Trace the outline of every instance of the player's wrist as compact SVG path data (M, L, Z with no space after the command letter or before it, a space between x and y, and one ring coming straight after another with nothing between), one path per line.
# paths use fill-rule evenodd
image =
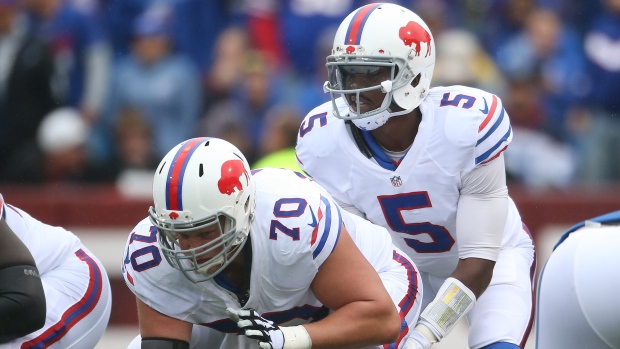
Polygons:
M280 327L284 337L284 342L283 349L311 349L312 343L311 339L307 331L303 325L297 325L299 326Z
M418 324L422 325L432 333L438 341L447 335L459 320L464 317L467 313L474 305L476 301L476 296L470 289L459 280L455 278L449 277L444 282L437 293L435 298L424 310L420 316Z
M437 330L433 331L431 328L431 324L418 322L413 331L411 335L419 344L421 344L424 349L428 349L435 343L436 343L442 339L436 334Z

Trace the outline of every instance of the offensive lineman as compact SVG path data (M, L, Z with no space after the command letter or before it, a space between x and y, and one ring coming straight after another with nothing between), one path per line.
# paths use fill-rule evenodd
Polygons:
M605 349L620 349L620 304L617 294L620 284L619 272L620 262L620 211L615 211L580 223L570 228L558 242L540 274L538 288L536 349L576 348Z
M243 348L259 347L274 349L298 349L378 346L387 342L389 348L402 348L419 315L422 282L413 263L391 244L391 238L384 229L341 211L324 190L306 177L293 171L280 169L261 169L252 174L243 154L229 142L213 138L194 138L177 145L161 161L154 178L154 206L149 211L149 217L139 222L128 238L123 273L127 286L136 294L140 324L140 334L128 347L132 349Z
M18 208L5 203L0 194L0 344L0 349L35 348L68 349L94 348L106 329L111 311L111 293L108 277L102 265L80 241L77 236L62 228L44 224Z
M397 5L377 3L361 7L347 16L337 30L331 55L327 57L328 80L323 89L330 94L332 100L309 112L300 127L296 152L300 167L327 190L342 207L388 229L396 246L407 253L420 269L424 286L423 310L413 335L417 348L428 348L443 338L460 318L467 316L470 325L469 346L474 349L514 349L523 347L531 329L533 314L532 280L535 264L533 243L507 190L503 154L512 137L510 122L499 98L491 93L463 86L430 87L435 61L435 49L432 35L423 20L413 12Z

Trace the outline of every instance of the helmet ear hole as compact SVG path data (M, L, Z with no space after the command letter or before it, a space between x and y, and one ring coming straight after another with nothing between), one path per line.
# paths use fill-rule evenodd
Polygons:
M246 199L246 201L244 205L244 212L247 213L250 206L250 197L249 195Z
M418 74L412 81L411 86L415 87L413 88L417 87L420 81L421 74Z

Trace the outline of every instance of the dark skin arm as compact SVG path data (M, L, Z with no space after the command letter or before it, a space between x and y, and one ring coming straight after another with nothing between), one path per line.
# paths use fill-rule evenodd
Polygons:
M490 283L493 273L493 269L495 265L494 261L478 258L468 258L466 259L459 259L456 269L451 275L451 277L458 279L475 294L477 299L482 295Z

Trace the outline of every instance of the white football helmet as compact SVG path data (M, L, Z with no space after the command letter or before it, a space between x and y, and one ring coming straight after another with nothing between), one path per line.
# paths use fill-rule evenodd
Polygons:
M332 53L327 59L327 66L329 78L324 85L324 91L330 93L335 115L339 118L353 121L360 129L371 130L383 125L392 116L407 114L415 109L428 94L435 63L435 50L433 38L428 27L422 19L413 12L396 4L376 3L361 7L349 14L340 25L335 36ZM391 74L385 74L385 80L378 81L375 85L355 88L346 85L347 73L360 74L367 74L370 81L373 74L377 74L381 67L391 68ZM360 112L359 93L373 90L381 90L386 95L380 107L370 111ZM349 103L347 96L354 94L357 108L350 105L348 114L341 114L336 106L335 99L341 96ZM404 111L393 111L389 109L392 102L399 106ZM415 86L411 84L416 77L420 77Z
M255 183L247 161L242 153L233 145L223 140L214 138L194 138L175 146L161 161L154 176L153 191L154 207L149 208L149 219L158 229L160 246L166 259L172 267L182 271L187 278L194 282L209 280L222 271L240 252L248 236L255 206ZM177 234L186 234L207 228L216 225L220 236L199 247L184 250L180 247ZM203 262L204 256L219 249L218 254Z

